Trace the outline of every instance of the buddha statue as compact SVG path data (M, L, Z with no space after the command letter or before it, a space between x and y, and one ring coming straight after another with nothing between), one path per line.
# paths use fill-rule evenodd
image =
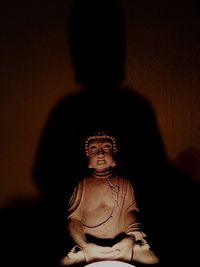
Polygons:
M68 220L67 224L70 235L74 241L74 246L61 261L61 265L72 265L82 263L88 263L105 260L139 263L146 264L155 264L159 263L159 259L151 249L146 239L146 235L141 228L141 224L138 218L139 211L133 187L130 181L117 173L115 156L117 152L117 145L116 138L104 132L99 132L87 138L85 142L85 152L88 159L88 167L90 171L88 176L81 180L76 186L70 199L68 207Z

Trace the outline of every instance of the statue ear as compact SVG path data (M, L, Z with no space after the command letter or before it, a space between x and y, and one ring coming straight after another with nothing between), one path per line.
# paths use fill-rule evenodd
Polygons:
M116 162L113 160L110 166L113 167L117 166L116 165Z
M88 158L88 168L92 169L93 167L91 163L90 158Z

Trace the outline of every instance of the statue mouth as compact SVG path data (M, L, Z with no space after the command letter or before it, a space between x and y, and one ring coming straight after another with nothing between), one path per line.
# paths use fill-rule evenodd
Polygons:
M101 165L101 164L105 164L107 162L103 159L99 160L96 162Z

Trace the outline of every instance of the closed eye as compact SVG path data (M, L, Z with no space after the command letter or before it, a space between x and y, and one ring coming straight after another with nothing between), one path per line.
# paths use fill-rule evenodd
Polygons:
M108 152L110 152L112 149L112 145L111 144L107 144L103 146L103 151Z
M90 153L93 153L91 154L96 153L97 153L98 149L98 147L93 145L93 147L92 145L89 149Z

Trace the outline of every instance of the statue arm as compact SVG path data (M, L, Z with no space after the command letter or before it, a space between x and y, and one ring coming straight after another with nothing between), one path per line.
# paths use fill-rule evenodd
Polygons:
M131 183L129 182L128 181L125 197L124 205L124 209L125 215L124 213L125 221L125 233L126 233L128 237L133 238L134 241L140 240L144 238L146 235L142 232L141 227L141 223L139 219L139 211L135 195L134 190Z
M68 230L70 235L76 244L82 249L86 244L86 239L83 227L81 221L82 216L81 212L81 208L80 206L82 197L83 189L83 184L82 182L78 182L80 183L76 186L75 187L72 195L69 201L68 207L69 205L68 212Z
M120 184L123 188L122 192L122 199L123 199L121 208L122 210L121 217L120 221L124 227L124 232L126 235L122 240L115 244L112 248L118 251L119 252L116 258L116 259L124 261L131 261L133 252L133 249L136 241L142 239L144 234L141 232L140 227L140 223L138 217L139 210L138 209L134 191L132 187L131 183L126 180L125 180Z
M80 221L76 219L70 218L68 221L68 228L70 236L72 237L75 242L81 249L87 245L85 244L87 244L85 235L84 230Z

